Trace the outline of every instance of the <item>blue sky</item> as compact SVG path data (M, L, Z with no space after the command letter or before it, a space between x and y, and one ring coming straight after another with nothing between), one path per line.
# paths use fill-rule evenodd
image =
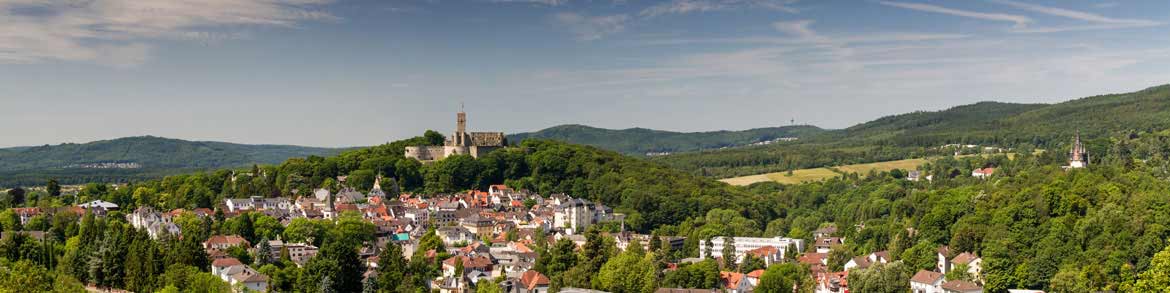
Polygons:
M642 127L680 131L700 131L788 125L789 120L831 128L845 127L886 115L922 110L935 110L979 101L1054 102L1099 94L1131 91L1170 82L1170 1L911 0L883 1L783 0L587 1L562 0L402 1L288 0L116 0L70 1L0 0L0 117L0 146L54 144L140 135L151 135L200 140L328 146L372 145L415 135L428 128L450 133L460 103L466 103L470 129L522 132L570 122L610 128Z

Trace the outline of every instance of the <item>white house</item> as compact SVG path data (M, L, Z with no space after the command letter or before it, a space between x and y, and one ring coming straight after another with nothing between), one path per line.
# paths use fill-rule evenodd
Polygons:
M941 286L944 280L944 276L943 273L923 270L920 270L911 278L910 283L911 291L914 293L943 293Z
M981 258L974 254L969 252L965 252L956 256L950 260L951 269L958 265L967 265L967 273L974 277L976 281L982 280L981 270L982 260Z
M180 228L174 223L170 214L160 213L149 207L140 207L130 214L126 216L128 222L136 229L145 229L151 239L156 239L165 233L177 236L181 234Z

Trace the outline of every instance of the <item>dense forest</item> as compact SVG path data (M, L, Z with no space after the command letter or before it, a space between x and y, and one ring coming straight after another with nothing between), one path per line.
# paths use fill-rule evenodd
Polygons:
M277 164L289 158L314 155L323 156L335 155L346 149L321 148L281 145L250 145L215 142L189 141L148 136L143 136L91 142L82 144L69 143L65 144L0 149L0 186L15 186L43 184L50 177L67 184L98 182L125 182L159 178L167 175L189 173L194 171L247 166L254 164ZM136 164L135 168L98 168L101 164L131 163Z
M551 139L576 144L589 145L637 157L644 156L648 153L673 153L745 146L755 143L774 141L781 138L804 138L826 131L817 127L806 125L760 128L738 131L691 132L687 133L656 130L641 128L634 128L619 130L597 128L581 125L561 125L534 132L513 134L508 136L509 141L518 142L528 138Z

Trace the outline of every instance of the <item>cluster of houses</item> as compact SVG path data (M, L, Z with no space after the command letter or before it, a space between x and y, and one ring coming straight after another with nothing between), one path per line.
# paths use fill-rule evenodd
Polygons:
M452 256L442 262L442 275L431 282L432 288L441 292L466 292L481 280L504 279L503 286L510 292L544 292L548 290L549 278L533 270L537 256L533 248L537 231L544 233L550 242L566 238L579 245L585 245L584 229L599 223L623 221L625 216L602 204L564 194L545 196L500 185L491 185L487 191L469 191L464 193L423 196L408 194L389 196L375 184L373 190L365 194L346 187L335 193L325 189L315 190L311 196L301 196L294 199L254 197L224 200L218 207L227 219L249 212L266 214L286 225L298 218L334 220L343 214L355 214L376 226L376 241L365 244L359 253L369 269L365 277L375 276L379 250L388 242L399 244L408 258L413 255L420 238L432 227L448 249L445 253ZM232 247L242 247L258 257L267 257L275 261L283 249L296 265L303 265L316 255L318 248L308 243L289 243L279 239L253 244L236 235L214 235L204 243L204 247L213 260L212 273L234 286L261 291L267 287L268 278L225 252ZM198 216L213 215L210 209L159 211L144 206L126 216L129 223L156 238L165 234L178 235L182 232L173 220L181 214L192 213ZM623 250L631 245L640 245L647 249L651 236L625 232L603 234L614 239L618 248ZM683 238L663 238L669 243L681 249ZM268 256L258 255L262 245L267 245ZM462 263L463 274L456 274L457 263ZM433 258L438 252L428 251L423 254ZM344 185L345 177L339 179Z

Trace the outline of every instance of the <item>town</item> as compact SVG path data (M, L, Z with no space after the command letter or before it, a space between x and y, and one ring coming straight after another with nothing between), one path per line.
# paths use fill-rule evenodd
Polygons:
M357 252L363 268L363 283L375 282L380 259L391 245L407 261L420 256L441 264L440 274L425 283L427 291L463 293L475 291L479 284L498 284L504 292L548 292L554 288L550 278L535 268L543 256L537 247L556 247L560 242L571 243L572 250L581 251L608 244L620 254L633 250L644 252L682 251L689 240L700 245L698 258L673 258L666 254L661 274L700 265L707 259L717 265L717 288L656 288L655 292L755 292L769 267L788 263L803 267L811 284L792 284L823 293L849 293L849 272L895 261L887 250L843 258L839 249L848 242L834 223L822 223L810 239L713 236L709 239L688 239L682 236L641 234L626 230L627 216L601 203L568 194L542 194L493 183L485 190L471 190L448 194L422 194L383 189L384 176L378 175L368 192L350 186L348 176L337 176L335 189L318 188L309 195L257 196L224 199L210 208L159 210L147 205L123 212L116 203L95 200L63 208L22 207L9 210L26 227L43 226L46 217L61 213L77 217L124 215L122 220L155 240L183 238L180 218L219 225L244 220L250 228L266 226L289 233L294 225L322 221L340 225L347 221L371 227ZM207 270L237 291L276 291L269 277L255 266L285 261L303 268L321 251L315 238L283 239L281 233L253 233L249 235L226 234L208 235L201 247L211 261ZM937 258L933 269L915 272L907 284L915 293L982 293L982 258L972 251L958 251L943 245L932 248ZM455 155L479 156L506 147L502 133L467 133L465 112L458 112L456 130L442 147L405 147L406 158L434 163ZM1089 156L1078 134L1074 139L1066 169L1086 168ZM3 241L13 241L17 234L43 241L46 231L5 231ZM972 178L987 180L996 173L993 165L972 170ZM909 181L932 180L913 169L904 179ZM592 292L586 288L556 287L559 292ZM425 244L427 238L440 240L443 245ZM1015 293L1040 291L1011 290Z

